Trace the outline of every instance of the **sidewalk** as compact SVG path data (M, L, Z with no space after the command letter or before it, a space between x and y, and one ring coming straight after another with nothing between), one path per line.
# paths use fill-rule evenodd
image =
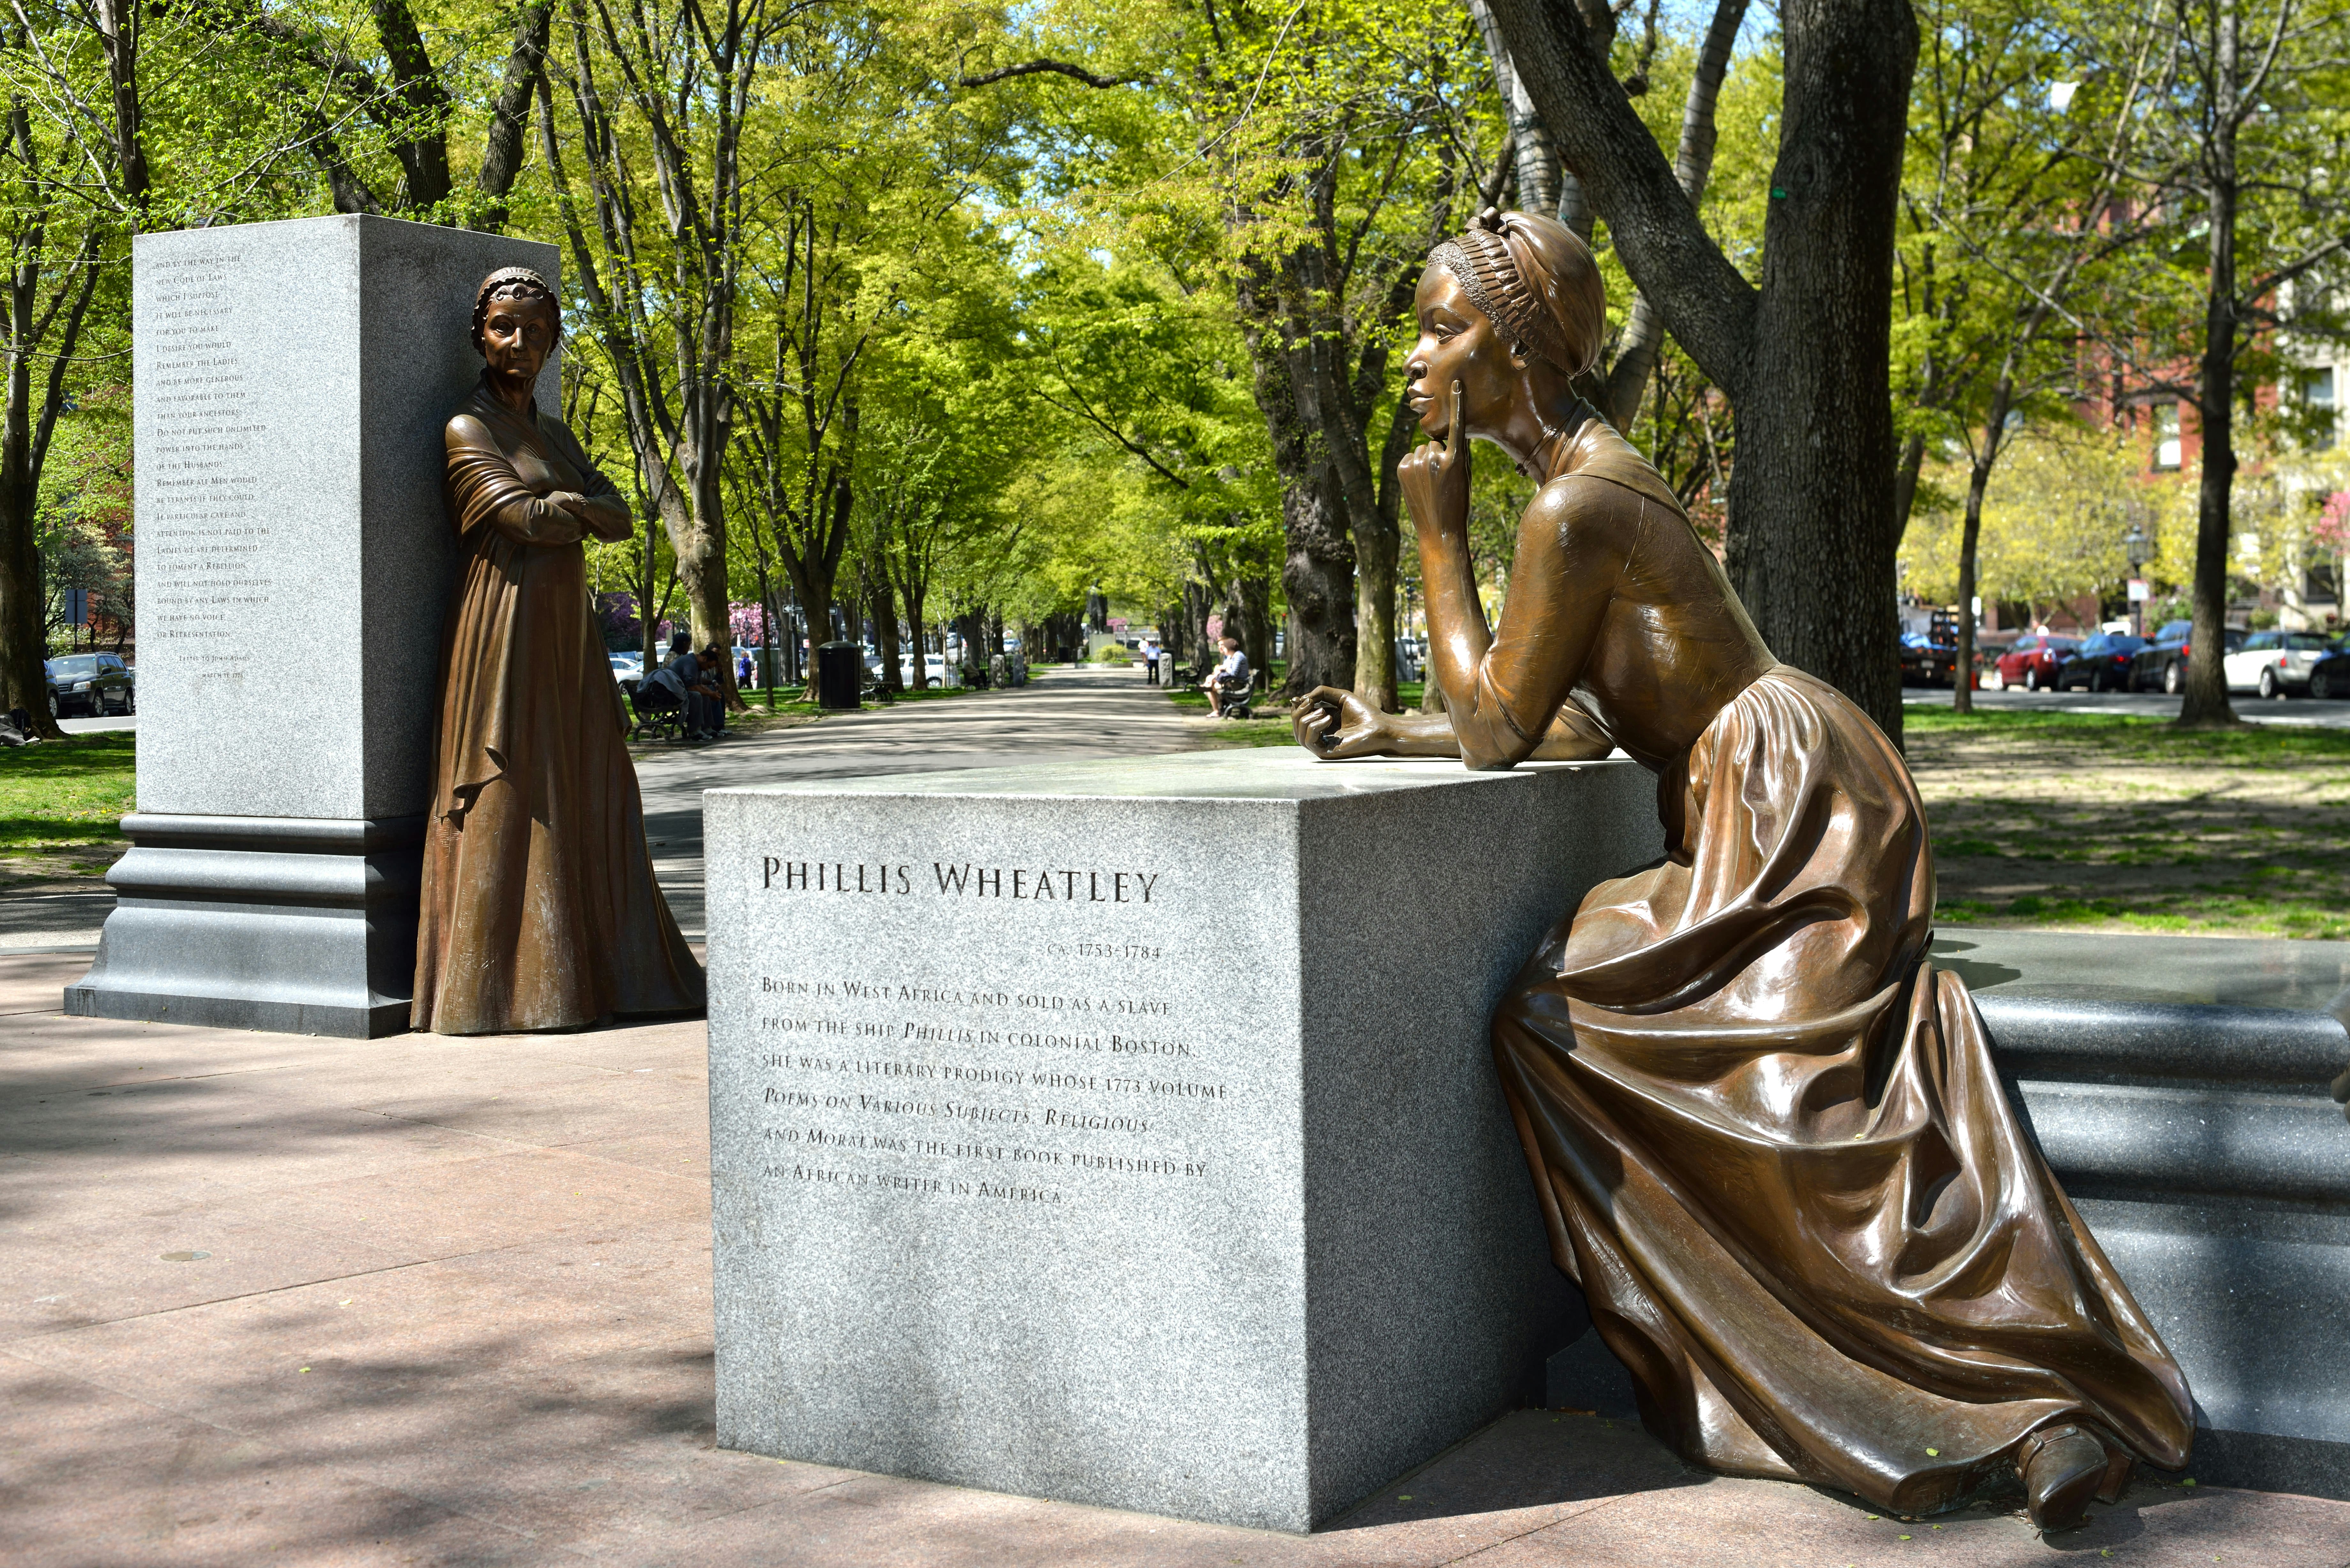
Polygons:
M819 722L649 757L638 763L655 868L684 931L697 940L702 935L700 791L798 778L936 771L1027 762L1183 751L1200 744L1201 723L1166 700L1163 689L1148 686L1139 666L1045 670L1026 687L828 715ZM0 952L96 945L98 929L114 906L112 890L98 888L0 898ZM68 722L75 727L135 728L132 718Z
M703 933L701 794L704 789L753 785L795 779L913 773L1189 750L1199 743L1194 724L1157 689L1146 685L1139 666L1041 670L1028 686L827 715L816 722L644 759L638 769L657 873L682 929L698 940Z
M2342 1568L2350 1563L2350 1503L2143 1483L2088 1529L2043 1543L2015 1515L1978 1510L1925 1525L1887 1519L1808 1488L1688 1473L1631 1425L1538 1411L1507 1417L1311 1539L1271 1535L758 1459L713 1448L704 1031L698 1023L477 1041L415 1035L357 1042L62 1018L57 1001L80 954L0 956L0 1382L9 1422L0 1450L0 1563L25 1568L285 1563L947 1564L1262 1565L1876 1565L1933 1560L1966 1568L2072 1561Z

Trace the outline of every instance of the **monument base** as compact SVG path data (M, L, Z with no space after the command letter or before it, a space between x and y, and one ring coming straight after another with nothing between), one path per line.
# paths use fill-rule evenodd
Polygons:
M721 791L705 795L718 1431L721 1445L779 1457L1259 1528L1305 1532L1513 1407L1540 1400L1544 1363L1586 1320L1549 1251L1486 1040L1492 1007L1540 939L1596 883L1661 854L1652 776L1623 761L1471 774L1453 762L1321 763L1285 748Z
M108 875L119 897L88 972L64 992L64 1012L72 1015L361 1038L404 1033L410 1027L423 817L375 820L132 815L122 819L132 846Z
M2327 1086L2350 1063L2350 1034L2329 1014L2255 1008L2047 999L1997 992L1977 998L2014 1101L2056 1175L2180 1367L2195 1399L2197 1429L2188 1471L2202 1482L2350 1499L2350 1365L2329 1352L2350 1324L2350 1131Z

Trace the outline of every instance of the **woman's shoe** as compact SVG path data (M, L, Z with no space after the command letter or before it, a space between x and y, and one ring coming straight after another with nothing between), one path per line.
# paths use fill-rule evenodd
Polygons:
M2085 1523L2088 1505L2095 1497L2117 1498L2129 1472L2130 1461L2126 1452L2116 1460L2099 1438L2082 1427L2067 1425L2038 1430L2026 1438L2017 1451L2017 1466L2025 1491L2030 1521L2043 1533L2069 1530Z

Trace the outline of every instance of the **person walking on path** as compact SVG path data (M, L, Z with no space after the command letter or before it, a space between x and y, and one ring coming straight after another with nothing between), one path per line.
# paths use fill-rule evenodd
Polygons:
M1153 637L1146 637L1141 650L1146 670L1147 684L1155 686L1159 683L1162 651L1157 639Z

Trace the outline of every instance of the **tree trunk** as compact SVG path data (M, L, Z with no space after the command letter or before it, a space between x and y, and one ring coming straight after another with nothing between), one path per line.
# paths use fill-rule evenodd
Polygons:
M1920 478L1926 441L1923 433L1914 433L1904 441L1896 472L1894 487L1894 542L1898 551L1912 512Z
M836 639L832 618L834 580L831 576L810 570L807 563L788 549L780 552L785 569L806 621L810 659L815 649Z
M450 194L452 188L447 143L447 128L454 109L452 99L425 47L416 18L405 0L369 0L400 109L392 149L403 170L400 207L411 212L430 209Z
M1396 660L1396 574L1401 542L1395 519L1388 518L1384 525L1358 526L1355 531L1357 646L1352 691L1381 712L1398 711Z
M2227 555L2231 529L2231 486L2237 463L2232 441L2232 400L2238 319L2235 245L2239 196L2236 164L2238 22L2233 7L2226 7L2219 17L2213 73L2215 95L2207 170L2208 265L2206 322L2198 401L2201 441L2196 563L2192 594L2191 652L2178 724L2183 727L2225 727L2239 723L2229 695L2223 661L2227 597Z
M1895 452L1887 377L1894 223L1918 26L1906 0L1788 0L1782 9L1783 71L1779 153L1770 187L1761 288L1751 286L1703 230L1672 169L1591 43L1591 31L1572 9L1535 0L1489 0L1512 56L1566 164L1585 184L1637 286L1659 307L1666 327L1736 408L1738 452L1729 492L1730 576L1776 654L1838 687L1898 742L1900 724L1893 516Z
M876 644L883 663L880 685L886 690L895 692L906 690L901 666L899 628L893 597L885 578L877 576L870 581L868 597L877 633Z
M1211 595L1206 584L1192 579L1185 584L1183 628L1190 653L1186 665L1190 669L1204 672L1216 662L1215 652L1207 637L1206 625L1211 610Z
M916 579L916 575L910 569L900 585L907 621L914 643L911 665L914 691L929 690L926 661L928 650L923 613L926 590Z
M1260 690L1269 689L1274 656L1269 581L1263 577L1237 573L1232 586L1226 615L1228 628L1240 638L1252 669L1253 684Z
M509 194L525 160L528 115L544 70L552 14L552 0L526 0L519 14L499 93L493 104L475 187L489 200L477 215L475 226L486 232L502 233L509 215Z
M1321 686L1352 689L1358 653L1353 576L1357 559L1337 476L1322 451L1326 437L1305 421L1297 405L1288 369L1270 342L1272 328L1262 335L1254 367L1256 400L1269 428L1275 472L1281 482L1285 550L1282 578L1293 618L1283 697L1295 698ZM1204 589L1196 622L1204 650ZM1187 607L1194 600L1187 585Z
M151 186L150 170L144 149L137 69L141 16L132 0L97 0L94 18L100 46L106 57L114 114L113 138L117 182L142 228Z
M38 486L26 475L16 454L22 450L14 391L24 371L13 368L5 452L0 452L0 710L23 710L29 717L32 732L52 740L62 735L48 710L44 673L46 652L46 597L36 539L35 512Z
M1517 201L1520 210L1550 215L1557 212L1560 194L1560 165L1548 131L1511 65L1508 51L1485 0L1468 0L1469 8L1485 42L1500 101L1503 104L1513 140L1513 171L1517 184Z
M638 607L643 653L643 674L649 675L659 666L666 653L658 634L655 587L657 576L656 520L649 514L643 522L642 568Z
M1889 387L1889 317L1895 214L1917 31L1906 0L1796 0L1786 6L1785 111L1765 231L1764 280L1754 327L1752 394L1738 406L1738 456L1730 484L1729 571L1758 628L1779 657L1838 686L1898 744L1901 722L1892 492L1896 458Z
M1720 0L1708 33L1701 43L1685 104L1674 166L1675 177L1693 209L1700 202L1708 181L1717 145L1716 108L1720 92L1749 0ZM1647 295L1636 295L1617 358L1607 373L1604 414L1617 430L1628 432L1661 349L1666 332L1661 310Z
M2008 390L2004 385L1995 391L1983 444L1970 466L1960 553L1953 709L1959 714L1973 712L1971 677L1975 641L1974 618L1971 607L1977 588L1979 545L1981 515L1988 482L2006 419Z
M719 441L678 454L691 480L691 510L671 520L671 539L697 651L712 643L731 648L731 619L725 528L719 470ZM742 708L731 659L723 659L718 684L721 701L730 708Z
M98 231L90 228L75 257L38 254L47 231L46 220L35 226L26 259L7 280L8 344L5 410L0 411L0 712L20 709L27 714L32 732L47 739L62 738L47 706L45 587L37 546L36 515L41 475L55 424L65 401L65 382L99 275ZM69 298L51 298L45 312L36 309L44 261L73 263L57 286L73 290ZM19 151L31 145L28 119L20 102L10 117L12 138ZM32 375L36 358L45 361L40 379ZM41 328L60 327L53 341Z

